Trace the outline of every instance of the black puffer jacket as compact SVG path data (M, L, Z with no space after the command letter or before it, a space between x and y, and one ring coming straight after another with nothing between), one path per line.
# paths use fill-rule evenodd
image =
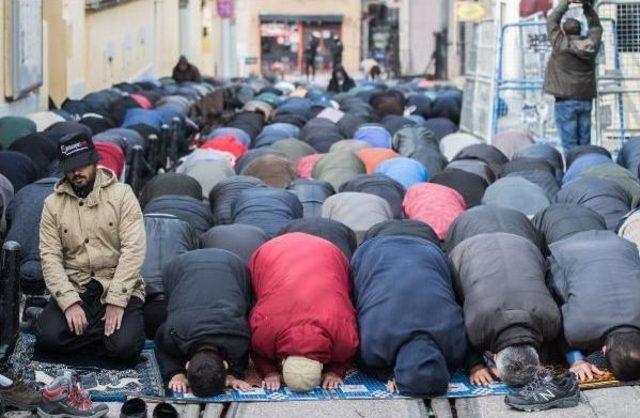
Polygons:
M188 196L174 195L164 195L153 200L146 205L142 213L146 214L161 213L173 215L186 222L193 228L196 235L197 236L207 231L213 224L212 216L208 205L201 201Z
M559 309L545 284L545 260L537 247L529 240L517 235L502 233L477 235L462 242L453 250L450 256L453 267L454 283L460 299L464 301L463 305L466 329L471 345L479 352L490 351L494 353L514 344L530 344L539 349L543 342L550 341L557 337L561 328L561 317Z
M357 241L355 233L347 226L340 222L331 219L321 218L308 218L306 219L297 219L290 222L279 232L279 235L298 232L307 234L319 237L329 241L341 250L349 260L357 246Z
M144 187L141 192L139 200L143 210L149 202L159 197L166 195L183 195L191 197L198 200L202 199L202 188L197 180L185 174L173 173L164 173L153 177Z
M440 248L440 240L434 230L427 224L418 220L404 219L394 219L392 220L384 221L377 224L370 228L366 233L363 239L363 242L377 237L388 236L400 236L421 238L434 244Z
M467 211L457 218L451 226L447 234L443 247L445 251L450 252L459 244L465 240L474 236L481 234L501 232L515 234L528 239L540 249L543 249L543 241L541 235L534 227L526 216L520 212L512 209L488 206L483 205L475 207Z
M162 274L164 267L176 257L186 252L198 249L198 241L190 225L174 216L166 214L149 214L144 216L144 220L147 242L145 260L142 269L142 274L145 284L147 296L152 299L157 295L164 293Z
M386 200L389 204L395 219L402 218L402 204L405 194L405 190L402 184L392 178L382 174L375 174L371 175L360 175L344 183L340 187L339 192L357 192L366 193L378 196Z
M536 214L532 220L533 225L540 231L544 238L546 246L580 232L592 230L607 230L604 218L594 211L586 207L574 204L553 204Z
M551 279L550 286L558 298L562 312L565 338L570 347L586 351L598 350L604 345L606 334L614 328L629 326L640 328L640 259L636 245L608 231L584 231L550 245L550 265Z
M167 265L163 273L165 291L168 298L168 314L166 322L160 327L156 336L156 343L159 349L159 356L164 375L168 379L177 373L183 372L186 362L202 345L213 345L219 349L229 364L229 373L242 379L248 360L249 353L250 333L247 317L250 308L251 288L249 273L243 261L228 251L216 249L203 249L189 252L177 257Z
M234 224L230 225L219 225L212 228L208 231L200 236L201 244L203 248L214 248L226 250L235 254L245 262L249 260L254 251L267 241L268 237L262 229L254 226L241 224Z

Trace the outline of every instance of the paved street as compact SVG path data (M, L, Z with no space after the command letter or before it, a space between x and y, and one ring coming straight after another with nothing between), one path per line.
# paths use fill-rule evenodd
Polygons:
M622 418L640 416L640 386L629 387L611 388L583 391L579 407L568 409L558 409L535 413L524 413L510 409L504 403L504 397L498 396L454 400L438 399L430 402L430 407L421 400L339 401L322 401L252 403L210 404L203 408L198 405L177 405L178 410L183 418L324 418L424 418L428 417L447 418L515 418L519 417L534 418ZM108 418L119 418L119 404L110 404L111 411ZM149 403L149 418L155 405Z

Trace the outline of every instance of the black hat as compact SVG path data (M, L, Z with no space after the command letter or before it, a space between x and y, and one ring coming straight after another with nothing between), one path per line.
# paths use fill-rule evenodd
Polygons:
M80 167L98 163L100 159L93 142L91 136L84 132L77 132L64 136L59 140L58 153L58 157L60 161L60 171L65 172L72 171Z

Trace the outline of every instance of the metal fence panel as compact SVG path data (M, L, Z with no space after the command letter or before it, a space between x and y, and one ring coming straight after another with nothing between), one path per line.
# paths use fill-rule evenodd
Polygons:
M546 140L557 137L553 115L553 98L543 93L544 79L547 63L551 54L551 48L547 37L546 20L529 20L502 26L499 44L495 96L492 127L494 135L503 130L515 128L528 129L537 140Z
M599 143L614 152L618 150L622 143L632 137L640 136L640 68L640 0L603 0L596 3L596 9L602 21L604 30L603 39L603 50L600 57L598 71L598 96L596 108L597 118L597 136Z
M489 142L492 133L491 118L497 52L497 45L496 41L497 29L494 20L486 20L474 24L473 30L474 34L472 41L465 79L462 113L460 126L461 130L475 135Z

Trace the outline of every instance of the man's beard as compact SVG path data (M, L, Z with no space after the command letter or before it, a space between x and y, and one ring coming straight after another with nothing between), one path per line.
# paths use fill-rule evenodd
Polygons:
M90 194L94 187L95 180L95 176L87 181L86 185L79 187L75 185L74 180L78 177L74 176L69 182L71 184L72 188L77 196L81 198L86 198ZM82 178L84 176L77 176Z

